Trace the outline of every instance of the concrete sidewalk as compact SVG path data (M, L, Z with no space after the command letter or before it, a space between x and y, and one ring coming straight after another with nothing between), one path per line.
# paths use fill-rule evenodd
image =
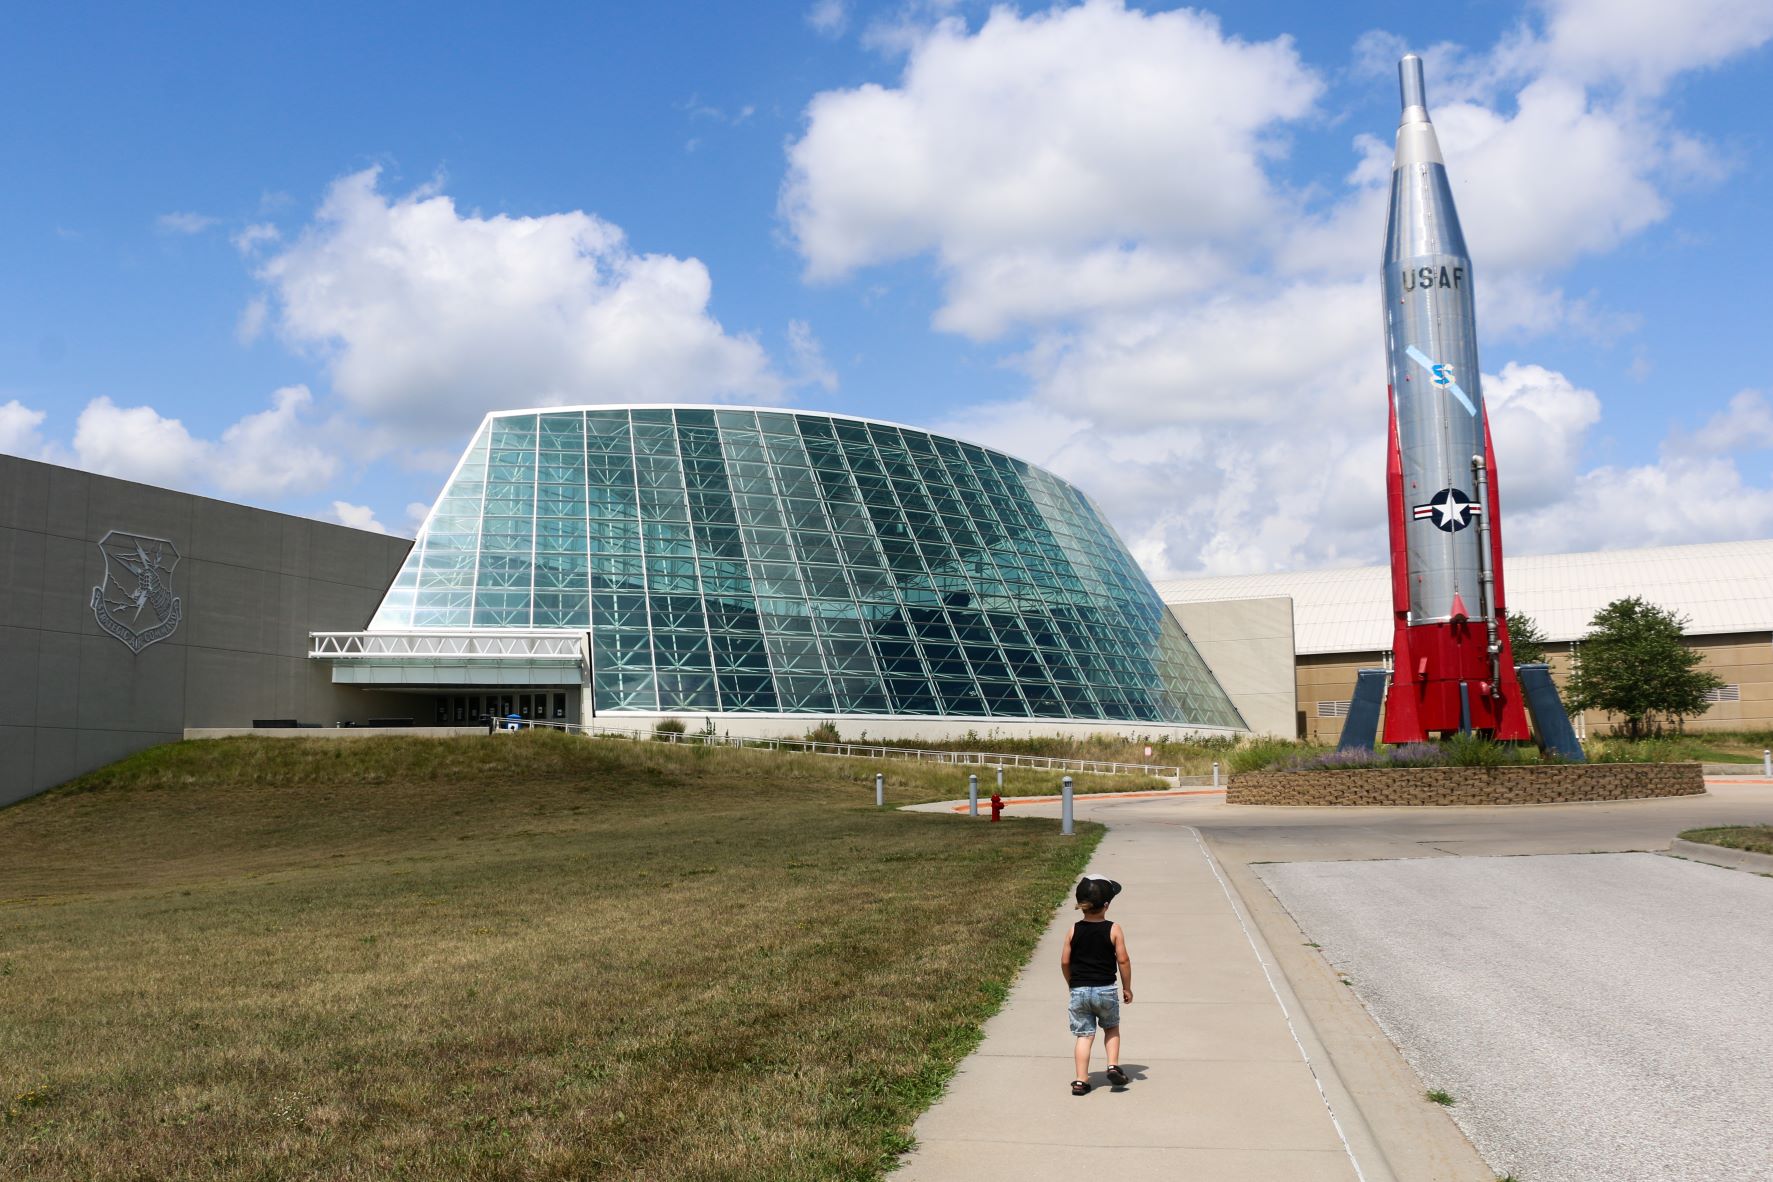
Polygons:
M1123 1093L1100 1086L1085 1098L1070 1097L1071 1057L1057 947L1077 912L1062 908L979 1048L962 1064L948 1092L914 1127L920 1146L891 1177L919 1182L1068 1179L1086 1171L1143 1168L1150 1177L1189 1177L1214 1182L1357 1179L1361 1182L1487 1182L1495 1177L1443 1109L1424 1100L1424 1085L1338 973L1256 875L1263 863L1665 849L1687 827L1773 821L1773 787L1734 777L1708 780L1707 796L1509 808L1267 808L1226 805L1219 796L1173 793L1141 800L1077 797L1077 816L1111 826L1089 868L1127 883L1110 915L1125 924L1134 962L1135 1004L1124 1008L1123 1066L1136 1078ZM1017 804L1013 813L1056 817L1057 803ZM953 801L912 807L949 813ZM1093 1082L1103 1084L1099 1044Z
M1109 915L1124 925L1133 964L1134 1003L1123 1007L1122 1065L1133 1081L1121 1091L1106 1086L1100 1036L1092 1063L1093 1092L1081 1098L1070 1095L1072 1037L1066 1027L1066 989L1057 964L1063 935L1078 914L1062 907L1000 1013L988 1023L981 1047L962 1064L947 1093L914 1127L919 1147L891 1177L912 1182L1067 1179L1126 1171L1152 1178L1186 1177L1225 1182L1383 1182L1391 1177L1382 1162L1357 1166L1339 1125L1360 1120L1345 1099L1333 1115L1308 1052L1315 1044L1270 957L1194 830L1174 824L1141 823L1121 812L1089 866L1127 884ZM1327 1080L1332 1104L1338 1085Z

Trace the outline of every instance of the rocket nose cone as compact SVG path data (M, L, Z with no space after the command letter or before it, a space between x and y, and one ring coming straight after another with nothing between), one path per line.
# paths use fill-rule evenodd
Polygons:
M1402 109L1408 111L1412 108L1421 108L1426 114L1426 98L1425 83L1422 58L1413 53L1405 55L1399 62L1400 93Z
M1400 128L1413 124L1428 124L1430 120L1427 108L1423 63L1420 57L1412 53L1404 56L1399 63L1400 96L1402 108L1399 123Z
M1440 149L1426 107L1425 86L1422 59L1413 53L1404 55L1399 64L1400 94L1403 106L1398 127L1398 136L1394 168L1421 163L1442 163Z

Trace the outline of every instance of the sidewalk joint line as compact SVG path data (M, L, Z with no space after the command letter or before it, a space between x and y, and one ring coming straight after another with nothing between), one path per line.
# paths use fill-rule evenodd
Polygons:
M1366 1177L1328 1097L1319 1074L1295 1028L1293 1017L1272 975L1268 964L1245 918L1245 909L1220 871L1217 860L1206 846L1198 827L1186 826L1194 837L1201 853L1225 895L1256 958L1302 1060L1306 1066L1337 1135L1359 1182L1366 1182Z

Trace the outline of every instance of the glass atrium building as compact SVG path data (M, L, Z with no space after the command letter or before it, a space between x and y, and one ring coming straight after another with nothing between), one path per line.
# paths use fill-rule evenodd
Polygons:
M456 694L504 706L513 688L537 689L537 715L551 699L555 716L688 712L732 715L917 716L988 720L1076 720L1242 730L1239 714L1115 533L1084 493L1041 469L989 448L894 424L821 413L719 407L600 406L491 413L455 469L366 632L315 637L315 655L334 658L334 680Z

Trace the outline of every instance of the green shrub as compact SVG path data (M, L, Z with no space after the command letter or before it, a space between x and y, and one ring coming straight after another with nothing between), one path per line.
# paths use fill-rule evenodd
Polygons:
M1387 746L1382 743L1372 750L1362 749L1321 751L1308 748L1289 757L1272 760L1264 766L1266 770L1287 771L1353 770L1374 768L1489 767L1556 762L1555 757L1543 755L1531 747L1498 742L1473 734L1452 736L1445 740Z
M1234 750L1229 757L1230 770L1235 773L1257 771L1299 756L1304 753L1317 753L1321 748L1300 741L1268 738L1257 738Z
M829 720L824 720L807 732L806 739L815 742L836 744L841 742L841 735L835 723Z
M1540 762L1538 752L1532 749L1505 743L1499 743L1475 734L1457 734L1441 741L1439 745L1444 766L1489 767Z
M666 718L655 724L654 731L655 736L680 736L685 734L687 729L683 720L676 718Z
M1635 740L1614 737L1599 741L1592 741L1587 756L1590 762L1607 763L1654 763L1675 762L1693 758L1689 751L1690 744L1682 738L1672 737L1641 738Z

